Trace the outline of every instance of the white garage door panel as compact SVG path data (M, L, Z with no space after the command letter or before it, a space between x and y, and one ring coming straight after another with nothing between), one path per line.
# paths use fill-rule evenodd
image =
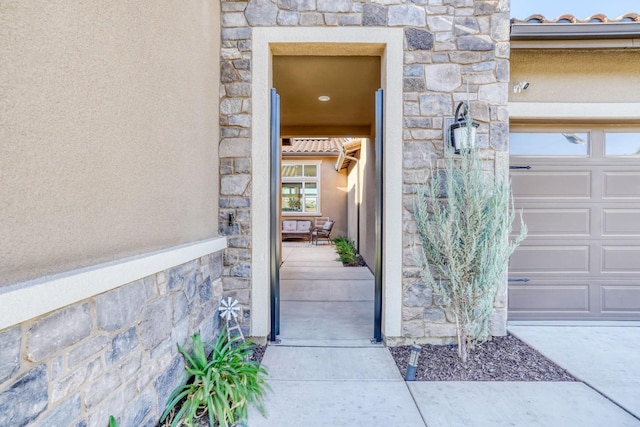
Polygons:
M615 172L604 172L603 177L603 197L608 199L613 198L623 198L640 199L640 172Z
M523 208L523 219L528 229L528 236L588 236L590 232L590 209L553 209L555 208L541 209ZM520 223L517 219L514 224L514 232L518 234L520 227Z
M589 273L589 246L523 246L517 248L511 257L510 264L510 272L517 273L564 273L568 274L583 273Z
M602 286L601 290L602 294L602 312L640 312L640 285L636 286Z
M640 209L603 209L602 214L603 217L602 222L603 227L602 232L604 236L640 236Z
M620 272L640 274L640 246L628 246L602 246L603 273L613 273Z
M510 285L508 300L509 300L509 310L513 312L524 311L533 311L577 312L588 313L589 309L589 286L585 284L580 285L534 285L530 286L526 285Z
M609 150L609 156L605 155L605 138L613 132L618 140L640 143L638 130L623 131L618 127L611 131L601 127L570 128L566 130L516 126L511 130L524 135L514 135L514 141L529 145L512 153L535 153L535 156L512 155L509 162L515 166L530 166L530 170L519 168L511 170L512 186L516 210L521 210L529 231L528 237L512 255L509 264L509 277L516 280L509 283L509 318L521 320L557 319L562 320L640 320L640 155L634 155L638 148L633 143L633 150ZM582 138L581 146L589 148L581 155L556 147L552 141L573 141L574 132ZM520 230L517 218L513 234ZM621 135L625 131L631 135Z
M571 198L588 199L591 195L591 172L566 172L544 171L528 171L526 172L512 173L511 177L514 194L518 194L518 200L556 198L567 199Z

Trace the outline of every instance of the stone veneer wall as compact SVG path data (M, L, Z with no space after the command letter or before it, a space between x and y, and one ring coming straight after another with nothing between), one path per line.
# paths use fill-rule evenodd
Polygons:
M251 291L251 250L250 246L251 194L251 83L252 27L263 26L275 27L308 26L322 27L351 26L404 28L405 38L404 69L403 81L404 91L403 132L403 183L397 182L398 191L403 191L403 284L402 337L386 337L388 343L397 344L404 342L451 342L456 330L451 317L436 305L430 289L421 281L413 260L412 245L416 241L415 228L411 211L416 184L423 183L430 172L430 165L443 154L444 118L453 116L457 102L469 99L474 119L481 122L478 140L480 147L485 148L489 166L499 173L507 173L509 50L509 0L256 0L244 1L222 0L221 91L220 114L221 141L219 147L221 187L219 232L229 237L229 249L225 251L223 287L239 299L245 309L244 321L248 326ZM506 286L497 300L493 332L498 335L506 333ZM238 221L231 226L226 223L231 212Z
M183 358L177 351L176 343L185 344L193 333L200 332L204 340L212 341L218 328L218 305L221 294L222 252L217 252L158 273L13 327L0 331L0 426L107 426L109 414L116 416L123 426L155 426L164 408L168 395L185 378Z

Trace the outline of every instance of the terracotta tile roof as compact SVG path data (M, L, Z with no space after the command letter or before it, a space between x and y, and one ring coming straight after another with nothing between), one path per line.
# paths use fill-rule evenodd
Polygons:
M566 14L553 19L548 19L542 15L532 15L523 20L511 19L511 34L510 38L512 42L553 42L568 43L572 40L584 47L584 43L592 43L592 48L600 41L607 40L607 46L611 47L617 43L617 47L632 48L638 48L636 40L640 35L640 15L634 12L630 12L616 18L612 19L603 14L595 14L583 19L578 19L574 15Z
M359 152L362 143L362 139L358 138L352 139L343 139L342 141L343 151L339 155L336 164L335 168L338 172L344 169L348 169L354 158L359 158Z
M291 141L291 145L283 145L282 150L283 154L319 154L337 155L341 151L342 139L328 138L318 138L314 139L306 138L293 138Z
M553 19L549 19L540 14L535 14L521 20L512 17L511 22L517 24L576 24L599 23L635 23L640 22L640 15L634 12L630 12L616 18L609 18L603 14L595 14L583 19L579 19L570 14L565 14Z

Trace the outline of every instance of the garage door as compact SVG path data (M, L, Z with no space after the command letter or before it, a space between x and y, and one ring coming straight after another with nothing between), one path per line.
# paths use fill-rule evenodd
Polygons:
M516 208L522 209L529 231L528 237L510 258L509 318L513 320L562 319L640 320L640 129L622 130L600 128L529 130L513 126L510 140L510 169Z

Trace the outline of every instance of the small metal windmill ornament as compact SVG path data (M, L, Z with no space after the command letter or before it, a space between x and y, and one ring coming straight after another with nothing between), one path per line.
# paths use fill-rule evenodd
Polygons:
M238 321L238 317L240 309L237 299L233 299L230 297L226 298L222 297L220 303L219 313L220 317L226 321L228 339L231 341L231 330L237 330L239 336L244 343L245 339Z

